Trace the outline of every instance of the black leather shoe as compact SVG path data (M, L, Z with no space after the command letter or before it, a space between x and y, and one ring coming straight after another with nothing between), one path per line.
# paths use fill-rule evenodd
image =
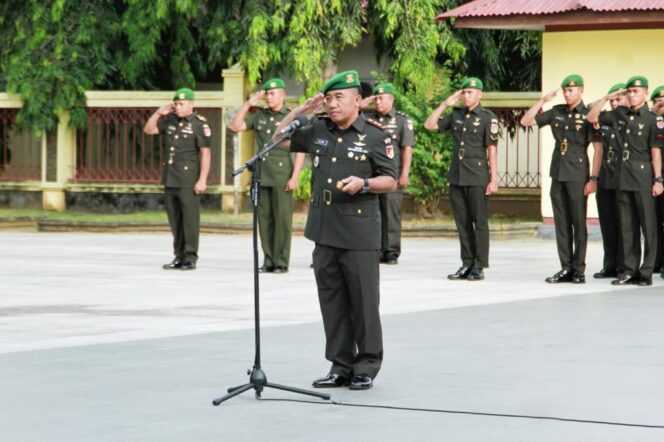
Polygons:
M352 390L366 390L371 388L373 384L372 378L366 375L356 375L351 378L349 389Z
M585 278L585 274L580 272L575 272L573 275L572 279L572 283L578 284L582 284L586 282Z
M456 273L448 275L447 278L451 280L457 280L466 279L471 271L471 268L463 266L458 269Z
M161 267L165 270L171 270L180 269L182 265L182 261L180 259L176 258L171 263L165 264Z
M598 272L593 275L593 278L600 279L611 278L615 278L619 276L617 271L615 269L611 269L603 268Z
M475 267L471 271L467 276L467 280L472 281L483 280L484 278L483 270L484 269Z
M346 386L351 382L348 378L335 373L330 373L322 378L313 381L312 386L315 388L334 388Z
M555 283L572 282L573 276L572 272L568 270L564 269L554 275L545 279L546 283Z
M196 269L196 263L192 261L183 261L181 266L180 269L181 270L183 271L194 270Z
M639 278L632 275L633 274L627 273L623 273L619 278L611 282L612 285L621 285L634 284L639 282Z
M386 258L385 264L390 265L396 265L398 264L398 260L397 256L391 255Z
M275 267L263 265L258 270L259 273L269 273L274 272L275 268Z
M275 266L273 273L278 274L288 273L288 267L282 266Z
M652 276L643 276L639 279L638 284L640 286L652 286Z
M388 259L385 255L381 255L379 258L379 263L384 264L386 264L388 260Z

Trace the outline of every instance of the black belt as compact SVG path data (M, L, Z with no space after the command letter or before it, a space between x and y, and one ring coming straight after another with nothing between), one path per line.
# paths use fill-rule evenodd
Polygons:
M478 151L480 150L474 148L468 152L466 152L466 148L459 148L457 152L457 156L460 160L464 158L486 159L486 151L482 150L483 151Z
M359 194L351 195L344 192L333 191L325 188L322 192L322 195L318 195L314 196L314 200L319 199L327 205L343 203L358 203L371 200L375 198L375 195L371 194Z
M650 162L652 160L651 159L650 155L646 155L632 151L627 150L623 150L622 153L622 160L625 161L631 160L632 161Z

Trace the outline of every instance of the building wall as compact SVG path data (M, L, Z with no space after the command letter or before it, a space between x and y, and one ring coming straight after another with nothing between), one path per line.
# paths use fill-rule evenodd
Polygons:
M626 81L632 75L644 75L649 81L651 89L664 83L664 74L656 54L660 53L661 43L664 39L664 29L646 29L640 30L589 31L577 32L544 32L543 37L542 78L542 91L543 95L559 87L563 78L572 73L580 74L584 79L585 86L584 101L589 103L603 96L613 84ZM551 182L548 171L554 146L554 140L549 129L541 131L542 137L542 216L546 219L553 216L549 192ZM597 218L595 199L593 195L589 199L588 218ZM562 94L546 105L545 109L564 102ZM592 159L592 147L588 149Z

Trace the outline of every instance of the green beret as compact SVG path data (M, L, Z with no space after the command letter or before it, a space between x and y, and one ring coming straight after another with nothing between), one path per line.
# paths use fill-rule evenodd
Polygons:
M633 76L627 80L626 85L627 88L634 87L643 87L647 88L648 86L648 81L645 77L641 76Z
M479 78L473 77L466 77L461 84L460 89L472 88L476 89L483 90L483 83Z
M616 83L609 89L608 93L609 95L614 93L620 90L622 90L626 89L626 87L625 83Z
M564 78L564 79L561 84L561 88L580 86L583 86L584 84L583 78L580 75L576 74L571 74Z
M389 83L378 83L373 89L372 94L390 94L394 95L395 91L393 84Z
M657 98L664 97L664 85L662 85L658 87L651 93L650 100L654 100Z
M194 91L188 88L181 88L177 90L176 89L173 100L190 100L188 101L194 100Z
M275 89L285 89L285 83L283 79L279 78L271 78L264 83L262 89L263 90L265 91Z
M359 76L358 72L354 70L350 70L335 75L328 80L325 84L322 90L323 95L329 91L345 89L352 88L359 88L360 86Z

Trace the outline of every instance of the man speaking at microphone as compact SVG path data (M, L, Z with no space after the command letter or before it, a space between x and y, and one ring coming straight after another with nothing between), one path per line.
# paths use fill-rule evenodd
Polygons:
M324 86L322 92L296 108L283 120L279 128L285 127L295 116L313 112L323 102L328 117L317 119L314 123L295 132L291 140L291 151L309 153L313 162L313 187L305 233L306 237L315 242L313 265L326 337L326 357L332 364L329 374L312 382L315 388L350 386L353 390L370 389L380 369L383 357L382 332L379 311L379 252L381 244L380 215L377 194L394 191L396 187L396 168L393 160L395 147L391 136L377 123L360 114L361 97L359 77L357 71L348 71L333 76Z

